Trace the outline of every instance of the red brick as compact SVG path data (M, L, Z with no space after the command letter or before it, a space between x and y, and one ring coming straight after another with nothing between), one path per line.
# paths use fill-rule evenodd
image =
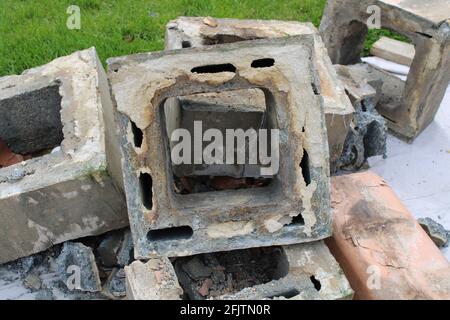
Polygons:
M352 287L355 291L355 299L450 299L450 264L388 185L378 176L370 172L364 172L334 177L332 179L333 237L327 241L329 248L343 269ZM371 280L379 273L379 286L375 289L370 283L377 284Z

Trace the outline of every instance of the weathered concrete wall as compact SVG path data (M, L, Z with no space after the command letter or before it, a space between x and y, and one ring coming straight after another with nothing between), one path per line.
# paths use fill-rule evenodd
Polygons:
M314 36L315 62L318 69L318 75L320 86L319 90L324 101L324 106L330 154L330 164L331 172L335 171L338 160L342 152L345 139L352 119L353 109L335 72L316 28L310 23L302 23L291 21L223 19L213 19L214 24L210 24L210 19L199 17L180 17L166 24L166 49L168 50L236 42L247 40L282 37L295 35L310 34Z
M314 63L314 36L304 35L296 37L272 39L158 53L151 53L108 59L109 73L114 98L119 114L120 137L124 155L123 166L129 216L134 237L136 258L144 258L156 253L168 256L183 256L197 253L311 241L327 237L330 231L329 198L329 171L328 150L322 97L315 88L319 87L316 67ZM196 194L179 195L174 193L169 145L165 131L161 104L170 97L229 90L256 88L263 88L269 98L268 113L280 131L280 168L271 185L266 188L234 190ZM198 73L191 71L195 67L213 65L218 63L227 63L236 67L236 72ZM266 68L253 68L251 62L266 58L274 58L274 65ZM136 145L136 128L132 129L133 122L143 136L140 146ZM305 164L302 171L302 158Z
M85 236L103 233L109 230L125 226L127 222L125 199L119 188L121 174L117 167L117 161L120 157L114 149L108 147L114 143L111 139L106 142L105 123L109 126L114 125L107 121L109 111L102 107L111 102L104 71L98 60L95 49L87 49L55 60L46 65L26 71L21 75L0 78L0 100L7 108L2 111L2 117L14 120L14 125L21 128L20 141L25 141L26 149L19 148L17 151L31 152L59 145L59 141L51 141L49 137L37 140L30 139L31 134L26 132L25 126L33 133L39 129L27 125L30 120L28 113L18 114L16 108L33 108L40 106L36 119L43 118L38 122L49 124L44 126L49 136L61 131L62 139L59 146L51 152L5 168L0 169L0 244L0 263L12 260L44 250L56 243ZM57 108L46 117L45 99L49 99L48 107ZM11 103L28 96L26 104ZM48 90L56 86L59 90L50 94ZM16 143L10 142L13 149Z
M332 62L345 65L358 63L368 29L367 22L371 14L366 12L369 6L374 5L380 7L381 19L381 27L393 30L408 37L414 43L416 53L406 83L400 87L395 87L390 84L385 84L382 89L383 93L387 98L378 102L377 110L386 118L389 128L401 137L407 140L412 140L432 122L442 100L450 79L450 7L447 0L430 0L425 3L418 0L337 0L328 2L321 23L320 30Z

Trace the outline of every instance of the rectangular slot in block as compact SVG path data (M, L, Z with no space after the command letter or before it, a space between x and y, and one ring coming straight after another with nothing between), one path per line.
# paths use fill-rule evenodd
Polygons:
M214 93L198 94L168 98L164 104L164 113L168 145L173 161L175 157L184 163L172 163L171 169L174 181L174 191L179 194L197 193L233 189L259 188L269 186L272 180L272 176L261 176L261 164L258 158L258 152L261 148L262 138L268 147L267 154L270 158L270 135L262 136L259 130L269 130L276 125L276 120L272 119L274 115L266 105L266 95L262 89L255 89L227 91ZM195 163L200 151L202 158L202 163ZM195 149L196 142L202 149ZM227 162L232 159L232 163Z
M62 125L60 112L61 110L61 96L59 93L59 85L53 85L0 100L0 138L10 151L14 154L24 156L24 159L40 156L49 152L54 148L60 145L63 139Z
M200 300L214 298L224 295L228 295L236 293L244 289L267 283L285 277L288 273L288 268L289 264L286 255L281 247L268 247L266 248L258 248L203 254L175 259L173 263L180 284L184 291L185 299ZM292 290L299 291L294 289L286 289L284 293L277 296L285 294L291 296Z

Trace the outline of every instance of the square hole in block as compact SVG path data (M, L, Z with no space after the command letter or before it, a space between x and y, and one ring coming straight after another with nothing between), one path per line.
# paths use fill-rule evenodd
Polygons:
M289 263L286 255L282 248L276 247L255 248L212 253L202 254L186 257L177 258L172 261L174 268L185 295L184 299L199 300L213 298L228 294L236 293L246 288L267 283L273 280L278 280L288 275ZM293 290L286 290L286 295L299 294Z
M58 83L50 86L29 92L23 93L0 101L0 167L4 167L14 162L6 162L6 158L16 157L19 161L41 156L50 152L56 147L60 145L63 139L62 125L60 112L61 110L61 97Z
M214 93L206 93L168 98L164 103L164 119L167 142L172 161L173 191L178 194L186 194L227 190L269 187L275 175L269 176L261 174L260 150L261 142L265 141L267 148L265 154L271 158L271 129L277 128L277 123L273 98L268 91L256 88L250 89L226 91ZM267 129L267 135L260 135L260 129ZM183 164L174 160L175 156L183 159ZM213 160L207 160L208 153L212 156ZM213 146L222 146L221 151ZM187 142L186 148L181 147ZM238 137L239 132L243 138ZM184 141L187 136L189 141Z

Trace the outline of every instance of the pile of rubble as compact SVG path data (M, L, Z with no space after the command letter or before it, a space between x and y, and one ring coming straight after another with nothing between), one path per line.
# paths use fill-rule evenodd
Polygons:
M165 51L110 58L106 74L93 48L80 51L17 75L0 78L0 189L1 223L0 244L0 298L71 299L335 299L450 298L450 267L430 237L440 246L448 244L448 232L432 221L421 221L429 237L382 179L369 172L355 172L368 167L367 158L386 154L387 129L411 142L433 119L449 81L450 14L443 19L408 4L397 6L388 1L363 1L341 0L328 3L319 32L311 23L182 17L167 23ZM231 164L173 163L171 156L175 148L170 138L178 128L194 136L213 129L224 133L229 129L279 129L279 170L273 174L261 174L267 168L260 162ZM417 47L407 84L391 74L359 61L367 29L366 7L372 4L380 5L387 13L383 26L408 35Z

